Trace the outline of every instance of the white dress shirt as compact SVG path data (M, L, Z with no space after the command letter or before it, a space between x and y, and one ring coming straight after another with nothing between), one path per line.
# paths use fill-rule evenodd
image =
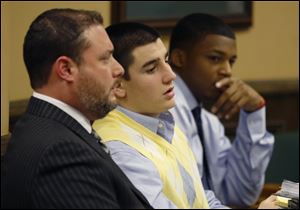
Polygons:
M264 183L266 169L271 158L274 142L274 136L266 131L265 107L249 114L241 110L235 139L232 144L229 139L225 136L224 127L215 115L202 108L201 116L204 136L204 141L210 177L210 183L212 186L212 190L220 201L227 205L248 206L254 203L260 194ZM202 174L203 166L203 148L199 138L197 127L191 110L199 105L195 98L182 79L177 75L175 86L176 107L171 110L176 123L186 135L196 158L197 163L200 174ZM205 185L204 188L209 189Z

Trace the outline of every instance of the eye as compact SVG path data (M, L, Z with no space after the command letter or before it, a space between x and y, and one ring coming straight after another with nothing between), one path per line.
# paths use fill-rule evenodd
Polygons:
M103 57L103 60L111 60L109 59L113 56L110 55L108 56Z
M165 63L170 63L168 62L169 60L169 56L166 56L165 59Z
M147 74L151 74L155 72L156 68L156 66L154 66L154 67L145 71Z
M212 55L207 57L212 61L216 63L220 61L222 58L220 56L216 56Z
M236 61L236 59L230 59L229 61L231 66L233 66Z
M112 57L112 53L105 53L105 54L99 57L99 60L106 62L108 62Z

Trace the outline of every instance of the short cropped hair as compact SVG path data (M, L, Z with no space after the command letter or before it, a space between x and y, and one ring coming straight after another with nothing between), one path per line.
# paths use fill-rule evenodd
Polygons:
M214 16L206 14L199 13L195 13L184 17L180 20L178 22L174 28L171 35L170 42L169 53L171 53L174 49L178 48L183 50L190 49L198 42L203 40L207 35L212 34L222 35L230 38L235 39L235 35L232 29L220 19Z
M29 75L31 86L33 89L42 87L43 85L47 84L52 65L59 56L67 56L74 60L77 64L80 64L82 51L88 47L89 47L89 42L83 34L86 29L93 25L102 25L103 21L101 14L95 11L67 9L51 9L40 14L31 24L25 38L23 48L23 57Z
M113 55L116 60L121 64L124 69L124 73L123 78L130 81L130 77L128 71L129 66L134 62L134 59L132 53L135 48L154 42L160 37L160 34L154 29L146 25L140 23L130 22L125 22L121 23L115 24L105 28L114 46L114 50Z

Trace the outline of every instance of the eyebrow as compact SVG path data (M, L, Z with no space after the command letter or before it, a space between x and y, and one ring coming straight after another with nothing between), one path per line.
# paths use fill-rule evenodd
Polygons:
M101 54L99 54L99 59L100 59L103 60L101 59L106 59L111 56L113 55L113 50L107 50Z
M213 50L212 52L219 54L221 54L223 56L226 54L222 51L218 50ZM230 57L236 59L237 57L237 55L232 55L234 56Z
M156 59L153 59L149 61L148 61L144 64L143 64L142 68L143 68L156 63L159 61L159 58L154 58ZM168 52L166 52L165 57L166 59L168 56Z

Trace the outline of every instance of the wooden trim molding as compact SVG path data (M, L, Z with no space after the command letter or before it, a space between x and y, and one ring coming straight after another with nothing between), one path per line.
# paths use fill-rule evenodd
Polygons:
M1 161L6 151L9 140L10 140L11 135L9 132L9 134L1 136Z
M275 95L282 94L288 94L299 93L299 80L250 80L245 82L248 84L260 93L264 95L277 94Z

